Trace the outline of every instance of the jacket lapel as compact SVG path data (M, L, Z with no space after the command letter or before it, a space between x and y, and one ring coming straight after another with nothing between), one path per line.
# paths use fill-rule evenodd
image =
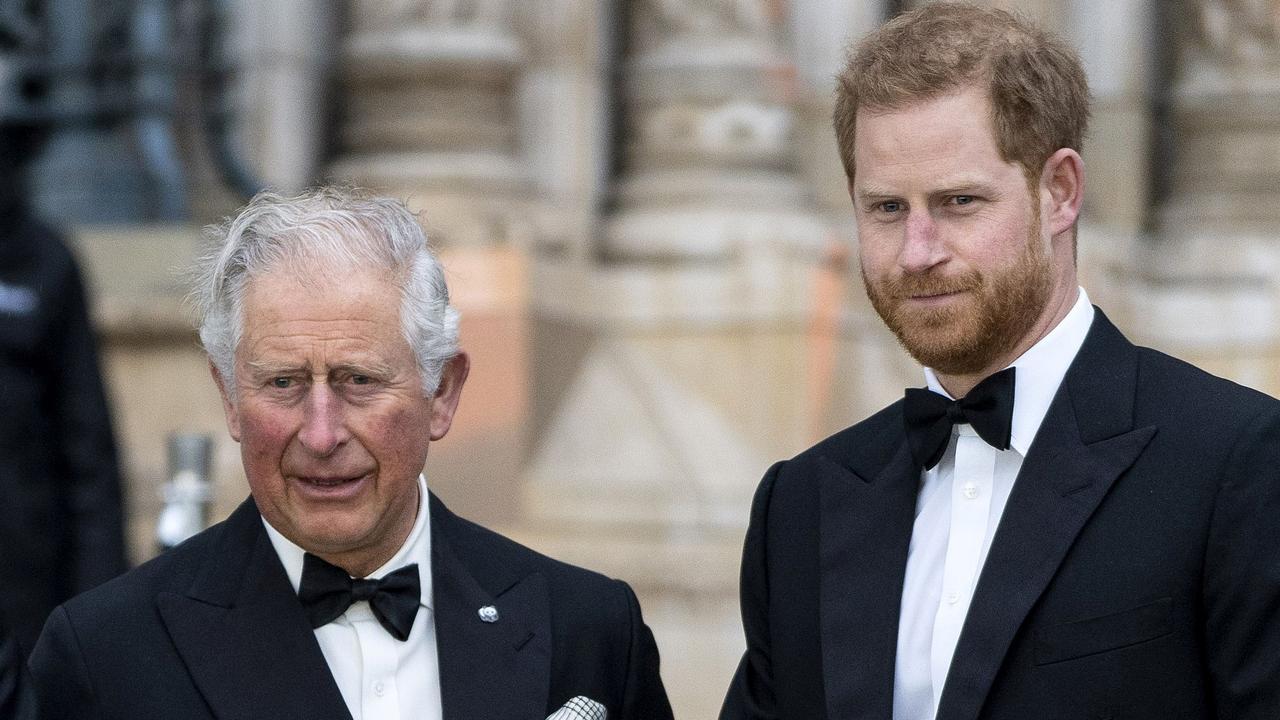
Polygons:
M883 468L850 471L827 459L820 483L820 611L823 672L830 718L888 718L892 715L893 685L901 595L920 477L901 433L897 433L898 445Z
M223 525L187 593L159 593L156 606L197 687L219 720L249 720L263 717L350 720L350 716L299 602L262 526L258 510L251 499L242 504Z
M541 720L546 714L550 677L551 645L547 580L539 573L525 575L499 560L503 555L492 535L455 517L433 494L431 498L433 601L444 718L476 717L497 720ZM480 614L481 608L491 607L497 610L497 621L485 623Z
M937 720L968 720L978 716L1016 632L1055 574L1079 533L1117 478L1131 466L1156 432L1155 426L1133 429L1133 407L1137 374L1136 351L1098 310L1093 326L1046 415L1015 483L987 558L955 652L937 714Z

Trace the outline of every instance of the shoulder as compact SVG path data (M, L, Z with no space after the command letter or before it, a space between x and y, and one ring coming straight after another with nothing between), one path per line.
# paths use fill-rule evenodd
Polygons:
M1170 403L1178 398L1212 413L1243 414L1280 409L1280 400L1235 382L1212 374L1189 363L1151 348L1137 347L1139 370L1139 392L1168 396Z
M551 599L553 612L569 614L584 620L611 618L615 621L620 614L629 614L636 600L628 584L594 571L557 560L471 521L455 515L440 504L431 521L445 523L449 542L464 562L471 566L481 560L487 568L499 568L498 576L517 577L538 574L545 578Z
M882 464L890 459L903 439L903 426L902 401L898 400L863 420L828 437L793 458L793 462L807 463L823 458L843 464L847 460L855 460L865 463L878 461Z
M1139 347L1138 352L1138 381L1134 410L1137 423L1157 425L1164 432L1184 443L1204 442L1219 448L1231 448L1243 438L1255 434L1255 428L1273 426L1280 421L1280 401L1263 393L1209 373L1188 363L1155 350Z
M1133 397L1133 418L1136 425L1151 424L1166 429L1184 427L1194 433L1218 434L1238 427L1250 418L1280 412L1280 400L1214 375L1191 364L1157 350L1132 344L1099 309L1088 337L1068 373L1067 382L1095 405L1115 409L1116 404L1108 401L1113 396Z
M186 592L215 548L228 531L228 523L224 521L214 525L177 546L108 581L69 600L62 606L72 623L87 622L96 625L129 622L134 618L150 617L153 613L154 599L159 592Z
M766 474L757 493L758 502L760 493L793 490L808 492L810 487L818 478L835 469L853 473L866 478L873 477L892 460L904 438L902 410L902 401L896 401L865 419L822 440L791 458L775 464Z

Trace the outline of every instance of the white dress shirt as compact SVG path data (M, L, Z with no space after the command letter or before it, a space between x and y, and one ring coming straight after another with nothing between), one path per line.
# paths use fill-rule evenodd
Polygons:
M354 602L343 615L314 631L328 665L354 720L391 720L410 719L441 720L441 702L436 639L432 606L431 537L425 477L419 476L420 499L415 523L405 543L389 561L367 577L379 578L408 564L417 562L421 589L420 609L406 641L398 641L382 627L365 601ZM296 593L300 585L305 551L281 534L264 519L266 530Z
M930 720L934 718L952 658L983 564L1022 463L1067 370L1082 345L1093 320L1094 310L1082 287L1073 308L1055 328L1011 364L1017 368L1010 449L1002 452L985 443L968 424L957 425L940 464L922 473L904 581L895 667L893 720ZM950 398L931 369L924 369L928 389Z

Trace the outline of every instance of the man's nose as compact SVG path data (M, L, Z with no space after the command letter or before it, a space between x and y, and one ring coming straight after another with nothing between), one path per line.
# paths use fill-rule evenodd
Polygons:
M936 221L929 212L912 209L905 222L905 233L898 263L904 272L911 273L923 272L946 260L946 250L939 236Z
M302 445L310 452L317 456L322 457L330 455L345 442L349 435L346 427L341 400L325 382L312 384L305 402L303 422L298 437Z

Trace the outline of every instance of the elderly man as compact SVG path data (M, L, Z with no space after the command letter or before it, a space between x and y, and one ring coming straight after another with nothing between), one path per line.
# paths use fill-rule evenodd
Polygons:
M198 297L201 336L222 398L230 436L239 443L251 497L225 521L126 575L55 610L30 661L45 718L364 718L542 718L562 705L634 720L672 717L658 671L658 650L627 585L550 560L451 514L432 494L421 473L430 443L448 433L468 372L468 357L457 349L458 322L441 271L414 216L398 202L338 189L323 189L292 199L262 193L217 232L222 242L204 262Z
M861 269L872 305L909 353L923 365L927 388L908 389L904 399L769 470L756 493L742 566L742 611L748 647L725 702L721 718L943 720L1280 718L1280 402L1128 342L1076 284L1075 239L1085 180L1080 151L1088 110L1088 90L1080 62L1064 44L1005 11L939 2L900 16L860 43L839 79L835 124L859 232Z

